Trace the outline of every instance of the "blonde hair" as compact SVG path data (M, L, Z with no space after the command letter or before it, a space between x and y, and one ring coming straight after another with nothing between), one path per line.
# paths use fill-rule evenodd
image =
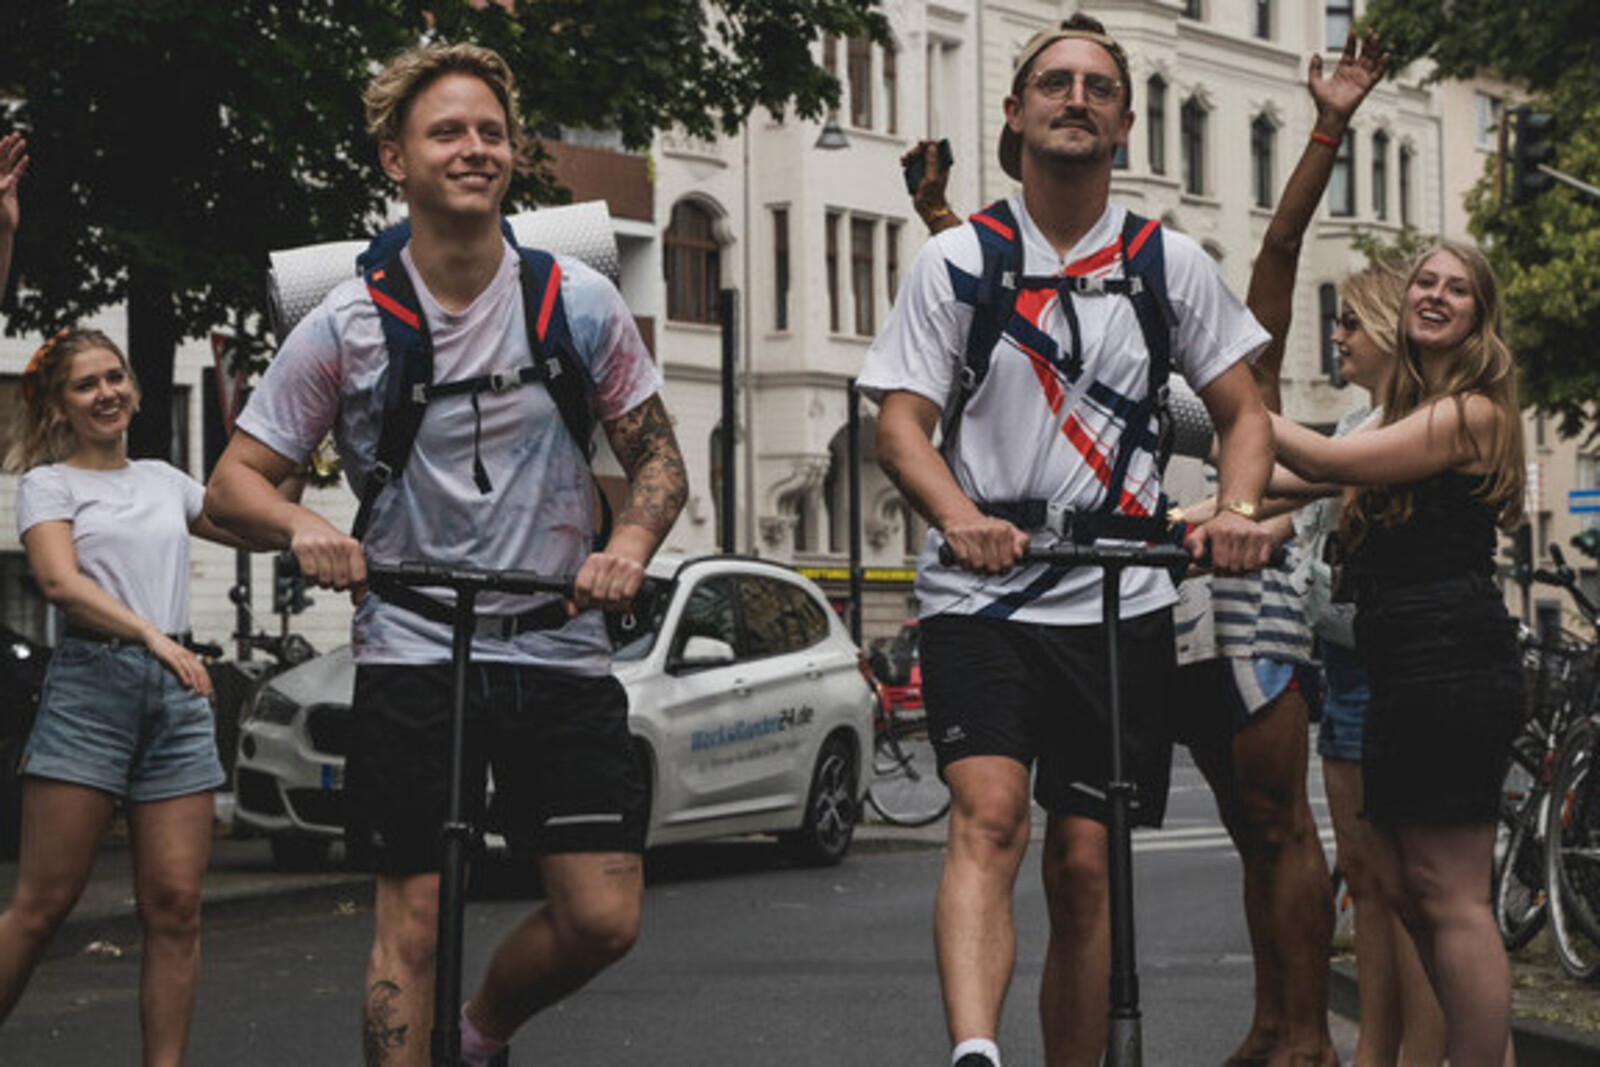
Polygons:
M7 471L19 472L67 458L77 446L76 438L65 416L61 399L72 372L74 358L85 351L107 349L117 357L133 386L133 412L138 410L140 392L136 376L126 356L111 338L99 330L83 328L67 328L56 333L35 352L22 375L20 432L7 454L4 466Z
M1408 292L1424 265L1437 253L1450 254L1466 267L1476 312L1474 328L1462 341L1444 379L1432 389L1424 377L1416 345L1404 330L1404 303L1396 317L1396 363L1381 399L1384 425L1393 424L1423 406L1448 397L1458 410L1460 442L1476 456L1487 459L1488 470L1479 496L1491 508L1501 529L1510 529L1522 520L1526 471L1515 362L1505 339L1497 280L1486 257L1474 246L1448 240L1438 242L1413 259L1404 281ZM1378 490L1368 489L1359 493L1345 515L1357 534L1370 521L1392 526L1409 519L1413 504L1411 492L1390 487L1380 510L1373 514ZM1490 399L1499 416L1487 442L1480 441L1472 435L1465 418L1465 401L1471 393Z
M1347 276L1339 287L1340 304L1348 306L1363 330L1383 353L1392 358L1396 356L1399 324L1406 284L1406 275L1402 267L1385 264L1374 264Z
M458 73L478 78L491 90L505 112L508 135L514 154L520 157L526 145L526 133L517 100L515 78L509 66L497 52L477 45L436 43L407 49L391 57L370 83L363 98L368 133L379 143L400 141L411 107L418 95L444 75Z

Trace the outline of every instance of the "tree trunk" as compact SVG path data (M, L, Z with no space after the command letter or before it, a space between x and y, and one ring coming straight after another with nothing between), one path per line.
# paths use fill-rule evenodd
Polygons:
M179 337L171 283L163 271L146 267L133 267L130 271L127 306L129 358L141 389L140 411L131 424L129 434L129 455L138 458L155 458L176 462L183 458L181 454L174 455L173 381L176 349Z

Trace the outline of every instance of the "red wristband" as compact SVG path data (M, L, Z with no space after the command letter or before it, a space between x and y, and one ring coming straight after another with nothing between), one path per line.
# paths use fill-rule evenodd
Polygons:
M1314 142L1338 150L1342 145L1342 140L1320 132L1314 129L1310 134L1310 139Z

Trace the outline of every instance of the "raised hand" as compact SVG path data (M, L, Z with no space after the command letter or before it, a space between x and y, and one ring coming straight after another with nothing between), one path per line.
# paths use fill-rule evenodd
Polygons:
M1350 118L1371 90L1383 77L1389 67L1389 55L1375 31L1368 30L1360 39L1355 33L1349 34L1341 54L1332 72L1324 78L1324 59L1319 53L1311 57L1308 78L1308 88L1318 113L1317 129L1332 133L1336 129L1340 134Z
M20 222L20 211L18 191L21 179L27 169L29 158L26 153L26 142L20 133L12 133L0 138L0 235L8 235L15 232Z

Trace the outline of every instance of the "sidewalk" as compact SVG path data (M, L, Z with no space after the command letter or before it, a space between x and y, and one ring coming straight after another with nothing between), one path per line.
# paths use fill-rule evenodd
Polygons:
M207 913L258 904L264 900L323 896L331 900L367 900L370 876L335 869L321 872L282 872L273 867L266 839L235 839L220 822L203 891ZM131 857L125 837L118 832L106 843L84 895L49 951L50 958L80 953L99 942L114 952L138 940L131 890ZM1596 1067L1600 1062L1600 1033L1533 1017L1541 1009L1519 1002L1515 1027L1518 1062L1522 1067ZM1521 953L1513 957L1513 983L1522 1002L1530 985L1559 986L1555 1000L1579 1000L1591 1006L1588 1017L1600 1020L1600 986L1576 983ZM863 852L944 847L944 823L916 829L903 829L869 821L858 828L854 849ZM1333 964L1329 1008L1347 1019L1357 1018L1357 997L1353 964L1341 959ZM0 900L9 900L15 884L16 864L0 862Z

